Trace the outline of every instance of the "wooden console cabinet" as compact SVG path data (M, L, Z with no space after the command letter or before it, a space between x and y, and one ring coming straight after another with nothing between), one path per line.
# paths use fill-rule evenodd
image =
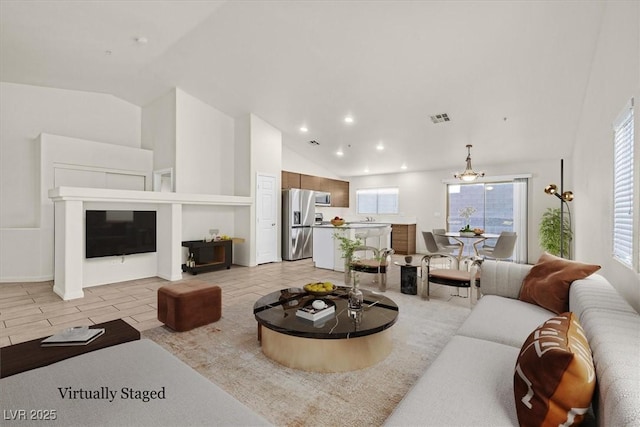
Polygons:
M416 253L416 224L392 224L391 243L392 248L396 254L407 255Z
M186 264L182 264L182 271L195 275L200 272L209 271L224 268L229 269L232 262L232 240L224 240L208 242L201 240L195 241L183 241L181 246L189 248L189 252L193 254L196 265L195 267L187 267Z

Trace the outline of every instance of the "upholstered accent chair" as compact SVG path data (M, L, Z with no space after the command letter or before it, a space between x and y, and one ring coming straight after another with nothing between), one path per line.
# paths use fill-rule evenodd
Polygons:
M387 281L387 270L391 262L391 256L395 250L386 248L380 249L370 246L359 246L354 249L353 258L349 266L352 271L366 273L375 274L374 282L377 283L380 291L386 291Z
M429 301L430 295L430 284L433 283L460 288L465 288L469 289L468 294L470 305L472 304L471 292L474 286L479 290L481 260L473 260L470 264L468 270L460 270L451 267L457 266L457 260L453 255L438 254L424 255L421 261L422 274L421 289L421 297Z

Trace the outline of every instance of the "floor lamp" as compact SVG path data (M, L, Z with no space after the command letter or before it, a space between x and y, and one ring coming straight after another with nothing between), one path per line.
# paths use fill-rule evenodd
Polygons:
M571 227L571 216L568 204L567 202L572 201L574 197L573 193L570 191L564 191L563 160L562 158L560 161L560 188L558 193L558 187L554 184L548 185L544 190L546 194L554 195L560 199L560 257L564 259L564 240L565 236L564 229L564 206L566 203L569 216L569 227Z

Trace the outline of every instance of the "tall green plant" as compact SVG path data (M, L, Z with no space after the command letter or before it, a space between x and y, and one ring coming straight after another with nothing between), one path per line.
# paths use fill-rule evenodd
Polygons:
M561 241L563 244L563 252L564 256L570 259L571 255L570 249L573 236L570 222L568 217L561 218L561 210L558 208L548 208L542 217L539 226L539 242L542 249L553 255L560 256ZM561 220L564 221L564 241L561 240Z
M342 258L345 258L345 262L351 262L355 248L362 246L362 242L359 238L355 238L355 240L350 239L337 233L332 236L340 242L339 247L342 253Z

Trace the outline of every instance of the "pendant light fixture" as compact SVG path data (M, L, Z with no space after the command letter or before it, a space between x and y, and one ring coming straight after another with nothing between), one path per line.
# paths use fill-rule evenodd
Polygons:
M474 172L471 165L471 161L470 150L472 146L471 144L467 144L466 146L468 153L466 160L466 170L462 173L454 173L454 177L461 180L465 182L470 182L475 181L478 177L482 177L486 174L483 172Z

